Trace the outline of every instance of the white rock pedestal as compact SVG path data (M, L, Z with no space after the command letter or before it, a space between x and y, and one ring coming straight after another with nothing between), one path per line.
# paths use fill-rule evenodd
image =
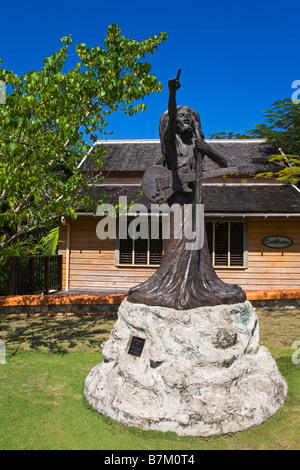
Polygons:
M90 404L100 413L129 426L135 426L145 430L173 431L180 435L207 436L240 431L261 423L275 413L285 401L288 387L268 349L259 345L258 318L250 302L199 308L181 311L170 308L131 303L125 300L119 307L118 320L103 348L103 362L94 367L86 378L85 395ZM128 353L134 337L145 339L140 357Z

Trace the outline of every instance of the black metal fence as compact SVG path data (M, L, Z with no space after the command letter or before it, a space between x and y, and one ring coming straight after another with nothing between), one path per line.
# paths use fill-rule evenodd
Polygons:
M48 294L62 289L62 255L52 255L50 256L33 256L22 258L13 257L10 261L10 291L11 295L41 294Z

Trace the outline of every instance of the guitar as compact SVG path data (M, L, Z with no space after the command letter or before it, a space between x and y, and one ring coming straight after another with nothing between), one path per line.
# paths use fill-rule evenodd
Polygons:
M195 172L191 170L187 167L183 167L177 170L170 170L163 166L159 165L154 165L147 170L144 174L142 182L142 188L145 195L151 202L161 204L167 202L170 197L179 192L184 192L188 193L194 191L187 185L190 183L195 181ZM208 171L202 173L202 179L207 179L219 176L254 172L254 167L245 167L238 166L234 167L231 167Z

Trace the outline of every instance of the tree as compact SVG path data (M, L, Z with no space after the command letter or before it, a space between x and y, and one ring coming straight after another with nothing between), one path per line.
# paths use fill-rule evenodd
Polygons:
M211 139L250 139L251 137L246 134L236 134L232 132L227 132L229 133L223 132L217 132L212 134L208 137Z
M268 158L283 167L275 173L271 172L260 173L257 177L262 177L267 178L276 176L277 180L287 181L294 185L299 183L300 177L300 105L293 102L289 97L285 99L277 101L272 105L270 110L263 111L264 115L265 123L255 125L253 129L248 131L244 134L222 133L215 133L210 138L258 138L263 139L271 148L274 154Z
M111 25L108 29L103 48L96 46L89 50L85 44L76 45L78 60L75 66L67 71L63 70L69 58L68 51L72 41L71 36L62 38L63 45L59 51L46 58L40 71L33 70L21 76L6 70L0 66L0 80L6 84L8 95L4 104L0 104L0 250L10 251L18 242L24 247L24 240L28 240L43 228L51 228L51 222L57 221L60 215L71 216L81 207L90 205L91 201L86 195L86 188L91 181L95 182L94 175L84 174L78 168L79 163L89 150L88 138L92 142L98 139L96 133L106 134L107 116L113 112L120 111L131 115L145 110L146 106L140 102L148 94L161 91L162 85L151 72L151 64L144 60L147 54L153 54L161 43L166 40L166 33L160 33L158 37L152 36L147 40L138 41L125 38L117 25ZM98 155L95 159L100 168L103 158Z
M274 154L270 157L270 161L274 161L283 167L275 174L268 172L260 174L261 177L271 177L275 175L278 180L287 181L295 185L300 181L300 106L294 103L288 98L281 101L277 101L272 105L270 110L264 111L266 124L256 124L253 130L249 132L252 137L265 139L271 147Z

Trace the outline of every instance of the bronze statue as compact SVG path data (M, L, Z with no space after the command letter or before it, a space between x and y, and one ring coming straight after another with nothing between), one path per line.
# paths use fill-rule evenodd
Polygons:
M221 172L221 174L237 172L237 168L228 169L227 163L224 157L215 152L204 140L199 114L188 106L176 106L176 92L180 87L179 78L180 70L177 77L169 81L169 97L168 110L161 116L159 129L163 158L160 165L156 165L145 172L143 183L144 194L153 202L161 203L167 201L170 206L175 207L184 214L183 208L188 204L193 208L193 224L197 223L195 216L197 204L203 204L202 187L202 159L206 155L225 170L210 172L214 174ZM219 279L213 268L209 252L205 230L204 244L201 248L190 250L186 249L188 240L183 236L179 239L174 236L174 227L171 223L171 231L170 238L166 242L165 250L160 267L146 282L130 289L127 300L131 302L170 307L177 309L186 309L223 304L230 304L246 301L246 294L238 285L226 284ZM183 215L182 223L185 223Z

